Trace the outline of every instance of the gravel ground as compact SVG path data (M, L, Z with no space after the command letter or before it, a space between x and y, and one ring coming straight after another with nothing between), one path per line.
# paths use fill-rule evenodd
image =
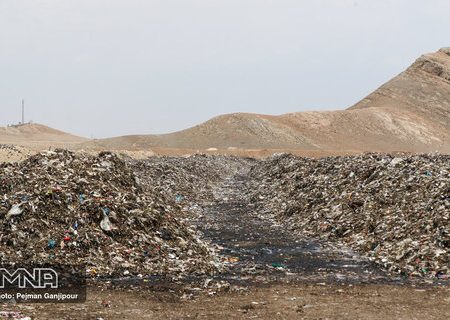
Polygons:
M267 287L254 287L246 291L210 296L202 296L192 300L180 300L178 296L159 292L115 290L102 291L92 287L88 292L89 301L85 304L70 305L64 304L42 305L1 305L2 312L12 311L38 319L203 319L447 319L450 312L450 288L421 288L386 285L320 285L284 284Z

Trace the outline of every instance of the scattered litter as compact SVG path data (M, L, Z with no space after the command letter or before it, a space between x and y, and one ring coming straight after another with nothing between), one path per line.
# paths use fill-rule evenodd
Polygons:
M273 217L285 223L294 231L305 237L342 241L384 267L390 271L410 276L446 278L449 273L450 239L450 156L429 154L417 155L391 155L371 154L349 157L332 157L319 159L301 158L285 154L278 154L263 161L251 169L248 192L260 215Z
M161 193L156 186L143 186L125 161L113 153L104 152L96 156L77 154L62 149L37 154L20 163L0 163L0 263L57 263L87 266L89 276L111 276L159 275L181 277L192 274L210 274L216 272L220 264L220 260L209 247L181 219L181 208L173 203L174 193Z

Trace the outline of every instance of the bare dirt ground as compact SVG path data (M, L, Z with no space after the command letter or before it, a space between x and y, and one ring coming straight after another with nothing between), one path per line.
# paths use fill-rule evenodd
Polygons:
M203 295L191 300L184 300L173 294L142 290L101 290L93 288L88 291L88 301L84 304L61 304L5 305L1 306L2 311L18 312L23 316L29 316L35 319L195 319L447 319L450 312L450 288L417 288L409 286L387 285L349 285L287 284L279 285L275 284L267 287L253 287L246 291L219 294L211 296Z

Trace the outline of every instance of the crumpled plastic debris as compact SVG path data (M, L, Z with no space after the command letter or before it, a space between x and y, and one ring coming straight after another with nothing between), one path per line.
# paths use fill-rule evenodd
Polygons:
M279 154L262 161L251 169L247 192L254 202L259 214L282 221L293 230L305 237L341 241L365 255L390 271L410 276L446 278L450 270L450 156L433 154L413 155L398 154L394 155L370 154L348 157L332 157L319 159L301 158L286 154Z
M220 260L205 242L200 240L194 231L181 221L181 208L173 203L176 192L165 195L149 185L144 187L125 161L115 154L104 152L96 156L74 153L64 150L55 150L34 155L20 163L0 163L0 263L55 263L87 266L89 276L122 276L126 270L127 275L159 275L178 277L195 274L211 274L216 272L220 265Z
M113 228L113 226L109 219L108 215L104 213L104 216L101 222L100 223L100 227L105 231L111 231Z
M5 218L6 219L8 219L14 216L20 215L23 211L20 207L22 203L18 204L16 204L12 206L10 210L8 212Z

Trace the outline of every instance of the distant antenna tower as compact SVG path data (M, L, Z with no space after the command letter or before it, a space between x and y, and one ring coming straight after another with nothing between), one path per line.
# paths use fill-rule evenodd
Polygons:
M24 99L22 99L22 124L26 123L25 122L25 116L24 103Z

